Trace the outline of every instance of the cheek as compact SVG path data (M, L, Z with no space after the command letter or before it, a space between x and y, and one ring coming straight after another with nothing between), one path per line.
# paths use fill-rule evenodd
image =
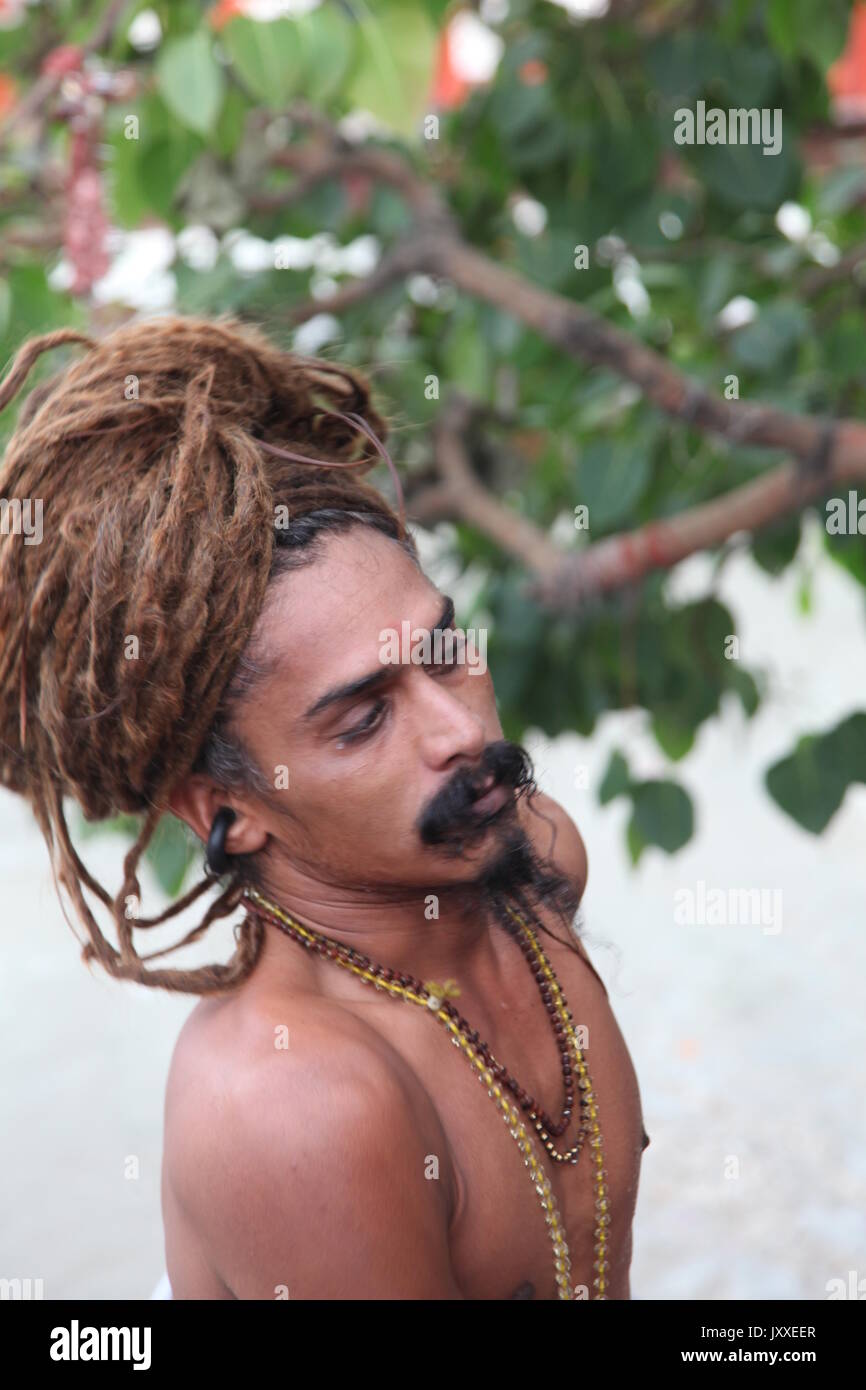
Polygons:
M292 784L298 818L306 825L332 839L343 836L348 852L354 843L369 843L372 837L381 836L386 827L390 834L395 824L405 817L407 802L411 803L411 794L414 780L403 759L396 763L390 745L386 752L372 750L356 756L334 760L338 766L326 768L311 766L300 768Z

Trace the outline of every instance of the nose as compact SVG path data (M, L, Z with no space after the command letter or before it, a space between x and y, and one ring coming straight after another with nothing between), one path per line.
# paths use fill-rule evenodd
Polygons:
M474 762L478 760L488 740L483 719L453 687L449 689L446 682L432 678L422 670L411 672L412 704L417 738L422 757L429 767L443 770L456 761L467 760ZM465 693L465 681L460 690Z

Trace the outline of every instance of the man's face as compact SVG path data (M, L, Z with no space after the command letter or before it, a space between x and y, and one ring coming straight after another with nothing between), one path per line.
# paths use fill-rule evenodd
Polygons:
M278 853L323 881L344 885L429 886L473 880L501 847L504 828L514 825L514 792L500 786L467 813L472 832L458 855L441 843L424 812L437 811L436 796L469 775L472 802L489 780L481 761L485 747L503 739L490 673L471 668L458 642L453 660L427 663L383 661L385 631L403 632L453 627L446 600L392 539L359 525L322 541L318 558L277 581L262 618L260 635L276 667L241 709L237 732L275 789L255 810L280 845Z

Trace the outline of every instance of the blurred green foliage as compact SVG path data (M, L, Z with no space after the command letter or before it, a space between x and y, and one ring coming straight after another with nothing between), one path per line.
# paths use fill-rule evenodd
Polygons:
M741 400L763 399L792 411L859 416L866 405L864 281L850 276L816 278L816 262L866 242L866 168L853 156L809 163L804 138L828 127L827 69L844 47L850 0L727 0L697 6L666 0L643 7L649 17L576 23L548 0L512 0L496 30L506 45L494 78L440 117L438 139L424 139L439 32L448 6L440 0L329 0L302 18L262 23L236 16L215 29L215 10L189 0L141 0L113 38L104 60L139 74L139 96L105 111L105 168L111 220L118 226L209 224L218 237L238 226L264 239L328 233L339 246L371 233L385 249L408 226L409 213L394 189L325 182L287 210L261 211L254 199L289 187L291 177L273 156L295 133L278 114L301 96L334 120L361 108L382 124L373 141L403 152L417 172L439 186L466 241L537 284L602 313L719 395L735 372ZM409 482L432 469L430 427L440 405L424 395L431 373L500 413L470 440L473 465L488 488L542 527L589 504L593 541L720 495L780 462L777 454L724 444L665 418L607 370L585 370L513 317L479 299L444 294L426 304L401 282L345 311L326 351L369 371L394 423L394 442ZM606 711L642 707L664 757L680 765L727 695L751 715L769 692L763 674L723 655L735 618L713 594L686 606L670 598L662 578L565 616L542 612L527 595L519 567L463 521L453 528L453 549L463 566L479 561L486 576L475 607L491 621L491 662L506 734L520 738L528 728L590 735ZM245 314L291 345L290 310L309 297L316 269L238 271L224 241L210 269L174 264L180 312ZM781 809L810 831L823 829L853 778L863 779L863 728L862 715L803 743L767 774L766 787ZM61 324L87 322L86 306L48 287L45 261L10 244L0 265L0 357L6 363L26 335ZM629 847L635 862L650 844L673 853L693 834L690 796L674 779L634 783L621 757L607 771L601 798L630 797ZM783 149L770 158L757 146L676 146L673 112L700 99L712 106L782 109ZM86 38L100 6L61 3L35 8L21 26L0 31L0 69L32 82L47 46ZM0 230L38 224L43 212L32 161L65 161L69 132L57 119L38 153L14 142L0 153ZM799 564L800 518L756 535L750 553L774 577ZM827 553L866 586L865 539L827 536ZM139 52L128 40L129 21L145 7L158 13L163 37L154 52ZM632 315L616 285L624 254L648 296L647 312ZM812 231L795 241L781 234L775 214L785 200L804 208ZM517 195L540 202L547 222L535 236L519 230L512 210ZM162 850L161 880L176 892L186 863L178 847ZM754 302L753 319L727 328L718 312L736 295ZM264 107L275 115L269 133L248 123ZM574 247L589 247L589 268L575 270ZM139 117L139 139L126 139L125 119ZM0 443L15 421L11 409L0 423ZM809 611L806 577L799 602Z

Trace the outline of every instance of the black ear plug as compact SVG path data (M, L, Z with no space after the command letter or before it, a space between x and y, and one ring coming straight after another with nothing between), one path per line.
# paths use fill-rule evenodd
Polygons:
M231 857L225 852L225 840L229 828L236 818L236 812L228 807L221 807L215 815L208 838L206 853L206 864L207 872L216 878L224 875L231 868Z

